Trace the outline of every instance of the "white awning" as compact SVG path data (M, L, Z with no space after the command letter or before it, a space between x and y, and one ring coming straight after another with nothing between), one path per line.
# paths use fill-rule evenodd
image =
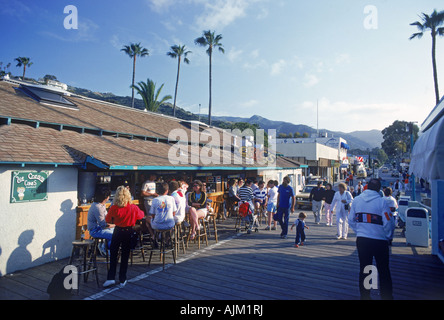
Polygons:
M410 167L410 173L419 178L423 178L427 180L444 180L444 116L442 116L432 127L425 132L421 134L413 149Z

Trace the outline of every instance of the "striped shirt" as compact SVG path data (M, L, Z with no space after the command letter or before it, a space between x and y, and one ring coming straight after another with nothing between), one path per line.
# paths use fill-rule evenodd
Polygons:
M243 201L252 201L254 196L253 194L253 190L250 187L246 186L242 186L238 191L238 195L242 202Z
M258 188L254 190L254 198L262 200L263 203L266 198L267 194L267 188L260 189Z

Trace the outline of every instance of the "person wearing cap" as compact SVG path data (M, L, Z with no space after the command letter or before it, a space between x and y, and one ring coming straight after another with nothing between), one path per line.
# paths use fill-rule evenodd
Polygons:
M392 280L389 265L389 242L395 226L394 217L385 199L380 195L381 183L378 179L371 179L368 183L367 189L358 197L352 202L349 218L349 225L355 231L357 236L356 243L360 265L359 282L360 295L363 300L370 299L370 289L365 287L365 280L368 275L364 273L366 267L373 265L373 258L375 258L377 270L379 275L380 291L382 299L389 300L393 299L393 295Z

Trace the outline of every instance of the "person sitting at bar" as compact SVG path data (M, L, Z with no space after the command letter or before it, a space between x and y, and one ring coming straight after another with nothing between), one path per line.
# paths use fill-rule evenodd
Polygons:
M98 247L100 254L105 255L107 250L110 248L111 241L113 234L115 225L109 224L105 221L106 214L107 216L106 204L110 198L111 192L108 188L97 188L94 197L94 202L91 206L88 212L87 222L87 226L89 233L91 237L96 238L106 239L108 243L108 247L107 249L104 243Z
M110 266L107 277L107 281L102 286L107 287L115 284L115 278L117 267L119 247L120 249L120 261L119 279L121 288L125 286L127 282L127 275L128 261L130 253L132 240L134 238L135 232L134 227L137 221L143 219L145 213L140 208L131 202L131 194L125 186L118 187L114 198L114 202L105 218L106 222L115 224L110 250Z
M169 187L168 183L163 182L159 187L159 196L154 199L151 206L150 213L147 219L148 222L154 230L167 230L171 229L175 226L175 222L174 215L176 214L177 208L175 200L173 197L168 195Z
M187 203L188 211L190 215L190 222L191 234L190 239L194 240L196 234L196 230L200 229L199 224L199 218L205 218L207 214L206 202L207 202L206 194L203 190L203 183L199 180L195 180L193 183L193 191L187 194Z
M186 198L182 188L181 182L173 181L172 180L169 184L169 189L171 193L171 196L175 199L177 210L175 216L174 214L174 219L176 224L179 224L183 222L185 217L186 202Z
M228 210L230 215L232 215L234 212L234 206L238 203L240 199L237 194L239 189L237 180L236 179L232 179L229 183L229 195L227 203L228 203Z

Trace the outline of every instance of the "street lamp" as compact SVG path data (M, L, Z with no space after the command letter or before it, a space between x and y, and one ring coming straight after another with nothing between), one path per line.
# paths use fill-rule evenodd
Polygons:
M419 122L411 122L406 125L406 132L409 132L410 129L410 142L411 146L410 151L410 164L411 164L413 148L414 146L414 124ZM412 192L412 201L416 201L416 183L414 174L412 174L410 180L411 178Z

